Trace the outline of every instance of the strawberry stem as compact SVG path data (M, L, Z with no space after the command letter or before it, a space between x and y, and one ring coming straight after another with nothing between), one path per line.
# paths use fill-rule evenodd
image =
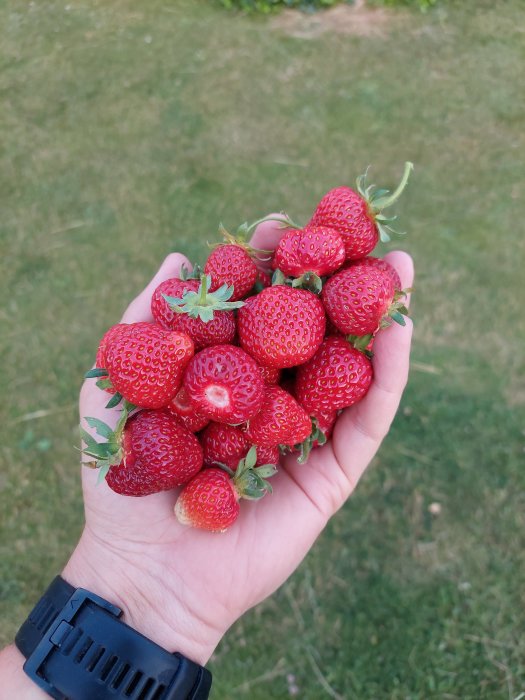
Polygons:
M370 202L370 206L373 212L377 213L390 206L397 201L407 185L410 175L414 168L413 162L406 162L405 165L403 175L401 180L395 191L387 195L378 197L375 200L372 195Z

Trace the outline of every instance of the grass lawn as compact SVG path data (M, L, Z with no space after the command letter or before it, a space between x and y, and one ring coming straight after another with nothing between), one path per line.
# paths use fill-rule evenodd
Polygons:
M215 674L214 699L282 699L296 692L299 699L516 699L525 697L525 494L524 413L525 395L523 287L525 196L523 84L525 9L521 0L453 2L425 15L401 11L365 35L316 31L299 35L272 20L229 14L207 0L43 2L0 4L1 124L0 168L1 372L0 379L1 639L8 642L30 606L65 560L82 527L82 506L78 475L76 398L82 375L93 359L99 337L149 279L164 256L176 247L201 260L220 220L230 226L283 207L303 222L326 189L349 183L371 162L378 184L394 185L406 159L417 165L399 213L409 234L400 244L414 255L418 272L413 308L416 330L411 381L393 430L357 493L332 522L296 574L277 594L236 624L219 647L210 666Z

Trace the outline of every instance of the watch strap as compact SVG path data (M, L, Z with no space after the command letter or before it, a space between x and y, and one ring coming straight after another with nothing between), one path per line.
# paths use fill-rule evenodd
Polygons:
M107 601L83 589L75 589L58 576L37 604L15 638L16 645L27 658L23 669L40 687L56 700L101 700L123 698L127 700L206 700L211 686L211 673L178 653L172 654L119 620L122 611Z

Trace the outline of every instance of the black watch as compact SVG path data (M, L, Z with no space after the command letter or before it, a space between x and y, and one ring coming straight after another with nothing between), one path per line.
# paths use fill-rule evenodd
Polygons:
M122 610L100 597L81 588L76 589L57 575L16 635L15 644L26 658L23 671L54 700L207 700L211 685L211 673L178 653L170 653L119 620Z

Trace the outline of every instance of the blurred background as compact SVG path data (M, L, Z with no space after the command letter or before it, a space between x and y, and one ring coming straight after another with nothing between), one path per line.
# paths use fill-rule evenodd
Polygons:
M498 698L516 700L525 697L525 594L524 311L525 127L523 94L525 6L521 0L475 0L343 5L322 13L242 13L212 0L85 0L0 3L0 193L1 377L0 382L1 642L9 642L25 614L67 558L81 530L83 517L78 471L76 400L83 373L93 360L99 338L153 274L166 254L176 249L201 262L221 220L228 228L282 208L304 223L325 191L341 184L351 185L368 164L373 182L394 187L408 159L417 169L397 210L407 236L394 244L413 253L417 270L413 308L416 329L411 380L392 431L354 497L333 520L299 570L275 596L242 619L227 635L213 656L214 699L330 698Z

